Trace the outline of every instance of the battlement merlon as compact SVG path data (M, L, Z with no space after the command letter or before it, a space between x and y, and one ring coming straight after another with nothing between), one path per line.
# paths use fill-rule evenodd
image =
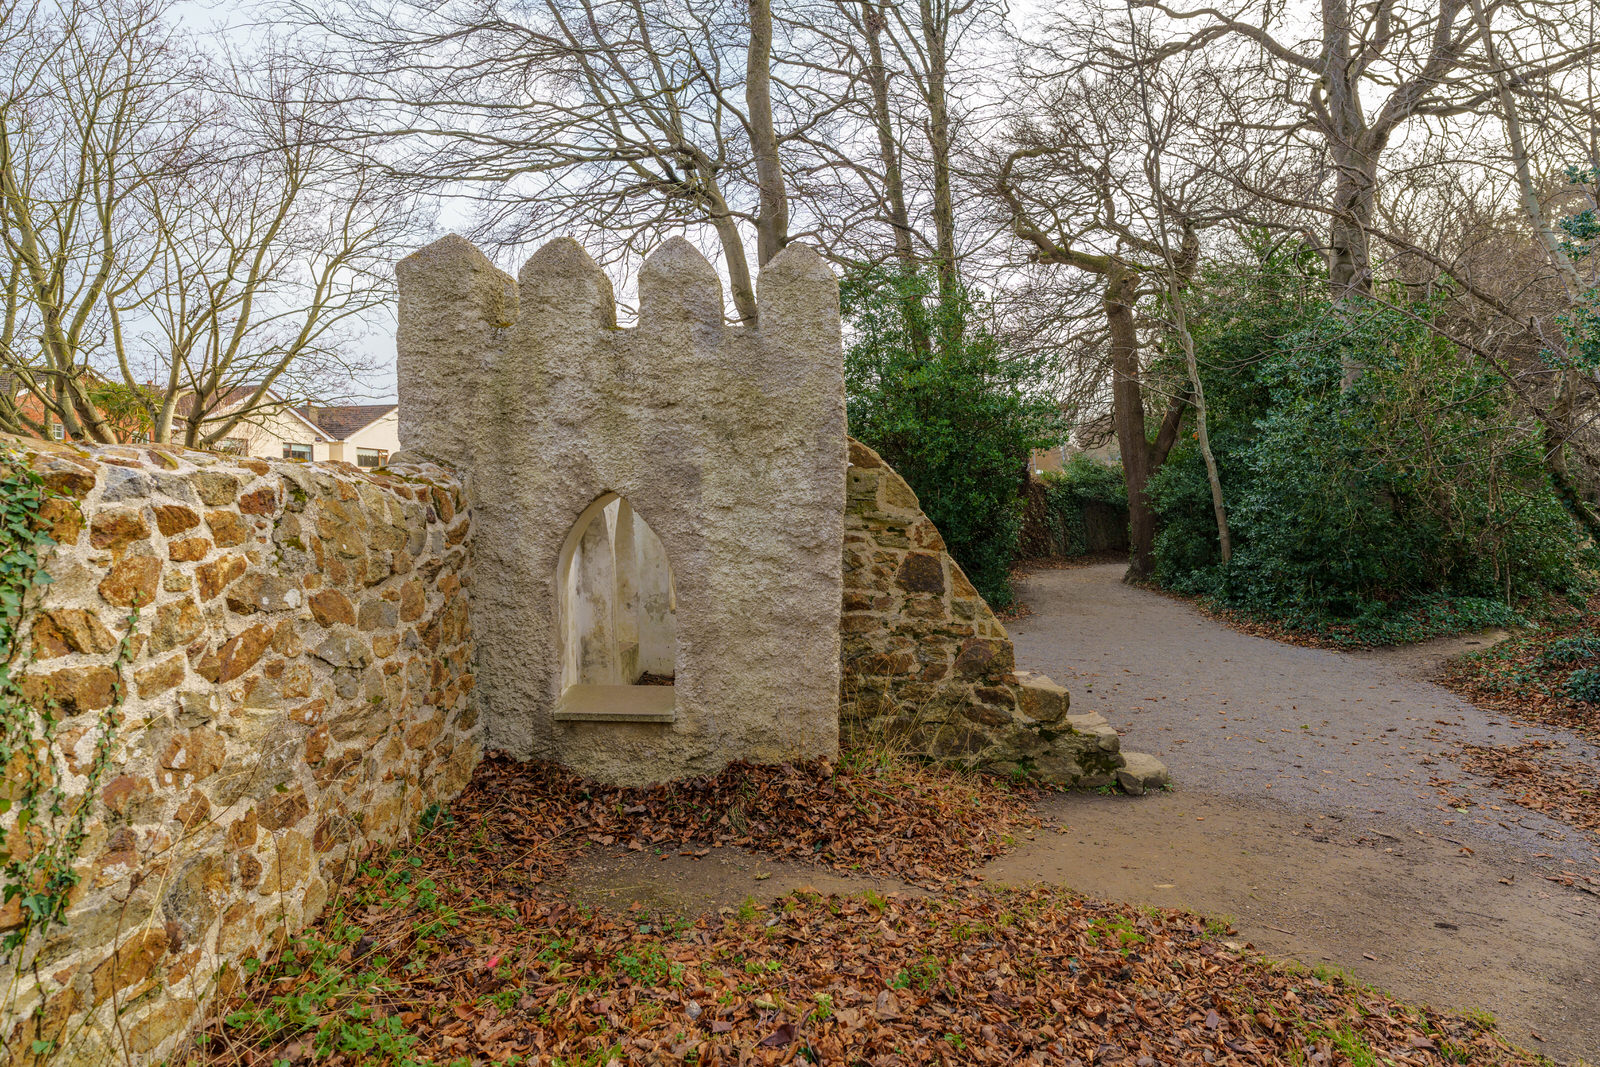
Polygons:
M566 236L548 242L530 257L515 280L497 268L469 241L451 234L406 257L397 266L400 296L399 348L402 389L406 379L444 383L472 373L499 347L507 329L516 337L537 336L549 342L585 330L616 331L616 309L610 280L577 242ZM726 323L721 281L711 263L687 240L674 236L648 257L639 272L639 317L634 331L645 335L688 328L697 331L742 329ZM759 331L790 342L812 330L837 333L838 296L836 279L826 261L810 246L794 243L763 267L758 280Z

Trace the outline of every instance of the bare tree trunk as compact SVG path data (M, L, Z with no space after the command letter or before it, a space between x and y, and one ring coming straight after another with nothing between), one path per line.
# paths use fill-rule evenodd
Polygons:
M1491 19L1481 0L1469 0L1482 37L1482 44L1494 82L1522 208L1568 293L1569 304L1577 302L1584 287L1576 267L1546 217L1536 191L1516 98L1498 55ZM1571 481L1566 459L1567 443L1573 431L1574 398L1578 385L1579 372L1574 368L1557 367L1549 419L1544 425L1544 465L1570 512L1595 536L1600 536L1600 524Z
M731 211L719 193L714 194L709 218L718 235L729 277L730 286L736 311L740 320L748 324L757 321L757 300L742 235Z
M1371 272L1369 230L1373 217L1377 181L1375 159L1356 148L1341 148L1334 149L1333 156L1337 172L1332 205L1334 212L1330 229L1329 270L1330 290L1336 304L1342 304L1352 296L1367 296L1371 294Z
M759 266L763 266L778 254L787 242L788 206L772 111L771 86L772 15L771 0L749 0L750 29L747 53L746 99L759 196L759 211L756 221Z
M863 0L863 21L868 47L869 61L867 76L872 96L873 116L884 173L884 195L887 201L896 257L904 269L913 270L917 264L905 196L903 176L892 124L888 91L888 76L883 58L881 35L886 27L886 18L871 0Z
M949 13L942 0L920 0L921 23L927 56L926 90L928 113L928 131L933 182L933 215L942 299L951 298L958 282L951 173L951 155L947 83Z
M1184 352L1188 375L1193 391L1193 400L1196 416L1196 429L1198 442L1206 468L1219 540L1221 562L1226 566L1231 562L1231 537L1217 464L1210 444L1206 404L1192 335L1188 329L1182 303L1182 291L1174 278L1168 286L1174 308L1174 328Z
M1110 333L1113 421L1122 461L1129 508L1130 563L1128 578L1145 581L1153 572L1154 514L1150 507L1146 489L1151 471L1151 452L1144 425L1144 414L1134 305L1138 274L1120 263L1114 263L1107 274L1103 304Z

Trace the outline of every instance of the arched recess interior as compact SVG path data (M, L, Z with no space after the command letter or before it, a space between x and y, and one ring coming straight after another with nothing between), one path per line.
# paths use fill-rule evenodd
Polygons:
M672 722L677 654L673 576L664 545L624 497L607 493L592 502L577 519L567 537L558 566L561 692L555 712L558 721Z

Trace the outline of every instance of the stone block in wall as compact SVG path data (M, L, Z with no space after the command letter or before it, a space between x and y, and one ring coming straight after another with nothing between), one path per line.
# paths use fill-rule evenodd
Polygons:
M37 522L57 540L45 563L54 580L31 598L19 647L8 650L33 707L49 703L60 721L47 757L68 796L88 796L91 813L75 868L81 878L63 924L33 934L5 964L16 983L0 1031L0 1047L14 1052L42 1039L62 1041L59 1062L160 1061L190 1028L222 975L316 916L350 855L403 838L425 806L459 792L481 752L482 732L471 706L473 643L467 603L472 544L461 482L438 466L423 464L372 472L341 464L270 463L169 448L93 447L0 438L0 450L32 465L53 492ZM88 778L104 721L113 722L109 763L93 782ZM0 907L0 932L16 931L22 912ZM14 831L16 810L0 817ZM117 657L126 635L131 657Z

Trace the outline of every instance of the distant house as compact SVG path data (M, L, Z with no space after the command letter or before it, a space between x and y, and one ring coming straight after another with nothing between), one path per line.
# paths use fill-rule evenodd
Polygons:
M1064 441L1054 447L1034 451L1030 457L1030 470L1034 476L1062 470L1070 460L1081 454L1105 465L1117 465L1121 462L1120 450L1113 431L1109 411L1097 418L1078 422Z
M0 389L11 401L18 413L26 419L45 427L47 433L43 435L32 429L29 422L24 422L20 432L26 437L62 440L66 437L64 424L29 390L25 389L13 374L0 374ZM99 416L107 420L118 441L122 443L142 443L149 440L147 428L136 415L126 414L121 415L108 411L97 403L95 409ZM104 379L90 371L91 396L97 395L93 390L103 384Z
M218 451L260 458L279 458L312 461L340 460L364 467L383 467L398 448L398 404L294 406L269 388L257 410L248 413L214 448ZM0 389L8 389L20 413L47 427L50 436L57 440L64 438L64 427L31 393L20 390L10 375L0 375ZM251 400L257 386L244 384L229 391L212 411L213 419L230 414ZM122 443L144 443L150 439L147 430L135 424L122 425L102 409ZM174 438L181 444L185 420L193 408L193 394L178 399L174 416Z
M398 405L394 403L368 405L316 406L296 410L319 429L325 437L328 450L327 459L349 462L362 467L379 467L386 464L390 455L400 448L398 436Z
M390 455L398 449L398 404L291 406L269 389L264 398L265 406L245 416L216 447L219 451L260 458L278 458L308 461L342 461L365 467L386 466ZM225 415L247 402L256 387L244 386L232 390L215 409L212 417ZM179 401L179 420L186 413L184 401Z

